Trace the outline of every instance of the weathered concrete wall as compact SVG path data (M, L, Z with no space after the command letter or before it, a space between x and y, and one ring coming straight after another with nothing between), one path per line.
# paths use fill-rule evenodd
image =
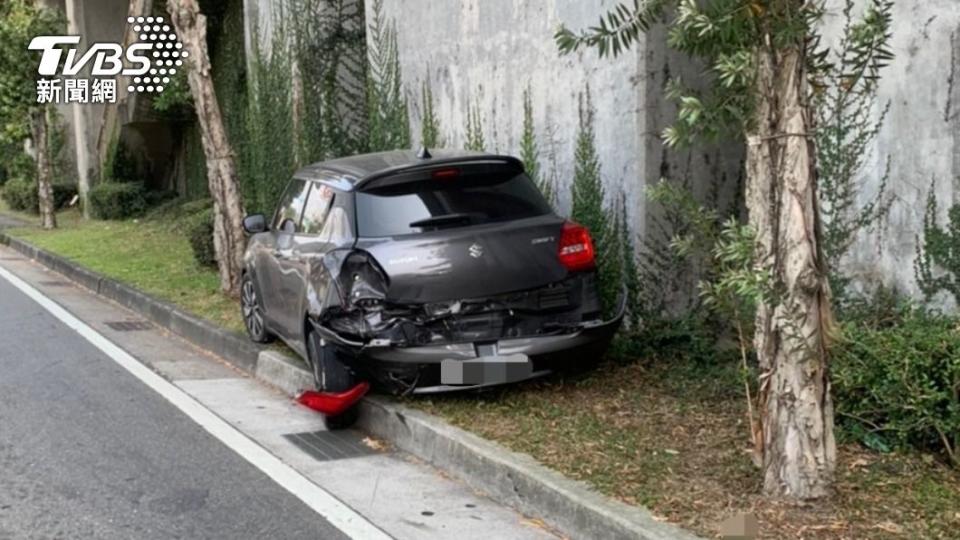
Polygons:
M879 241L876 234L863 234L851 251L846 269L863 285L884 283L915 295L920 294L914 278L913 262L916 256L916 237L922 233L925 204L932 181L940 204L941 223L945 223L947 206L960 202L960 3L955 0L895 1L892 45L896 58L883 73L879 88L877 116L888 102L891 108L863 172L862 202L867 202L875 195L889 158L890 170L888 190L895 199ZM835 39L842 24L842 0L829 0L828 5L831 11L826 21L827 35Z
M669 77L680 75L688 83L701 79L699 68L666 48L662 29L645 36L631 51L616 59L599 59L592 50L560 58L552 35L561 22L577 29L591 24L616 1L584 2L573 0L460 0L439 3L420 0L384 0L384 14L397 25L403 77L409 93L415 143L419 138L420 88L425 79L432 83L436 107L447 146L462 147L468 107L479 103L488 149L517 154L522 126L522 91L530 84L544 169L558 182L562 210L570 209L569 184L573 169L573 148L577 127L577 96L589 82L596 107L597 140L608 196L624 190L635 231L643 235L655 210L644 202L643 187L664 176L688 183L703 197L719 182L720 197L727 203L734 193L742 152L736 144L689 153L665 152L658 135L674 116L675 108L663 99L663 85ZM932 180L941 203L941 219L945 219L947 205L960 200L960 5L956 0L896 1L893 46L897 58L884 73L879 94L880 104L890 103L890 111L863 173L863 203L874 197L889 158L890 168L889 193L896 199L879 240L876 234L863 234L852 250L844 269L866 286L882 282L917 295L912 263L916 253L916 236L922 232L924 204ZM829 0L825 30L827 42L835 41L841 28L843 0ZM374 17L369 3L367 11L368 23Z
M396 22L403 78L409 94L414 145L418 145L421 113L420 90L424 81L430 80L445 147L463 147L468 108L479 105L488 151L518 154L523 120L523 91L530 85L542 167L558 188L561 211L570 211L570 187L574 166L574 147L578 123L578 98L589 83L595 109L596 139L608 198L624 193L635 233L642 234L649 219L642 188L666 175L678 180L690 179L701 193L715 179L735 177L739 158L736 151L719 160L713 151L697 155L665 152L658 135L673 116L672 107L664 102L661 89L670 72L662 33L654 31L617 59L600 59L592 49L561 57L552 36L562 22L577 28L593 24L616 1L584 2L576 0L456 0L441 2L385 0L384 13L387 22ZM372 2L367 4L368 24L374 17Z

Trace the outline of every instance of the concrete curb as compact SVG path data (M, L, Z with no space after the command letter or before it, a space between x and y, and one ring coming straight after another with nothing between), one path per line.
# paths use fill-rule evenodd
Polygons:
M139 313L156 324L177 334L198 346L228 359L238 367L251 373L255 372L261 348L251 343L245 336L226 330L183 311L164 301L155 298L134 288L87 269L64 258L33 246L28 243L0 232L0 242L55 271L84 287Z
M542 465L530 456L510 451L500 445L453 426L436 417L400 404L388 398L373 396L363 402L359 424L361 428L459 478L472 487L528 515L542 518L574 538L691 540L697 537L671 524L659 522L645 509L630 506L600 494L584 483L570 479Z
M433 465L452 474L473 488L479 490L527 515L542 519L574 538L691 540L698 537L674 525L657 521L648 511L621 503L600 494L581 482L575 481L545 467L529 456L510 451L499 445L455 427L436 417L405 406L393 399L381 396L369 396L361 403L360 428ZM201 347L217 354L237 367L293 396L313 383L312 375L300 360L277 351L265 350L249 342L244 336L225 330L182 311L172 305L1 232L0 242L98 294L113 300Z

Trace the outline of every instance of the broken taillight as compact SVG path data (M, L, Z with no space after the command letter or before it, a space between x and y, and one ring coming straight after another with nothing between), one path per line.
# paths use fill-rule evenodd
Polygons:
M363 381L346 391L338 393L311 391L304 391L296 397L296 401L309 408L322 413L327 416L337 416L343 413L363 398L370 388L370 383Z
M560 261L567 270L574 271L593 269L595 265L595 249L588 230L584 226L568 221L563 224L559 242L558 255Z

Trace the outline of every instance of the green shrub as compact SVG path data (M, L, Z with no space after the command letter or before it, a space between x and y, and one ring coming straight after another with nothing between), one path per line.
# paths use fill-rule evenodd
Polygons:
M151 209L168 202L177 199L177 192L170 190L150 190L145 192L145 203L146 207Z
M175 228L180 228L183 221L202 211L212 207L213 202L211 198L199 199L189 199L178 197L161 202L155 206L151 206L143 219L157 221Z
M605 317L614 315L619 303L623 286L623 269L619 244L623 240L618 228L619 207L605 204L605 192L602 180L601 165L595 142L594 112L588 86L586 92L580 94L579 120L574 159L574 173L571 189L572 203L571 218L588 229L595 245L597 257L598 290Z
M188 220L188 237L193 253L195 261L202 266L213 267L217 266L214 242L214 227L213 212L211 208L207 209L197 213Z
M960 361L960 321L903 304L892 310L888 305L878 311L879 317L845 324L842 338L833 352L832 377L836 406L842 426L846 432L874 449L883 450L909 446L920 449L943 451L954 464L960 465Z
M35 214L39 214L39 198L37 184L32 180L18 178L8 181L3 192L3 198L11 209ZM76 186L68 184L52 184L54 207L60 209L67 205L77 193Z
M36 185L32 181L20 178L16 178L7 182L3 191L3 198L9 207L13 210L20 211L24 211L36 213L38 208L38 197Z
M93 187L89 193L89 202L92 214L97 218L111 220L128 218L142 214L146 208L146 197L143 184L136 183L105 182Z
M124 142L120 140L119 136L115 135L109 142L101 171L101 183L118 182L123 182L129 179L137 178L137 170L136 163Z

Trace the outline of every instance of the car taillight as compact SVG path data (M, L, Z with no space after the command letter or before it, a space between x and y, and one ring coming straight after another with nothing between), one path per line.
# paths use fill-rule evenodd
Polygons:
M559 244L558 254L561 264L570 271L575 271L591 269L595 267L595 250L588 230L581 225L570 222L564 222L562 229Z

